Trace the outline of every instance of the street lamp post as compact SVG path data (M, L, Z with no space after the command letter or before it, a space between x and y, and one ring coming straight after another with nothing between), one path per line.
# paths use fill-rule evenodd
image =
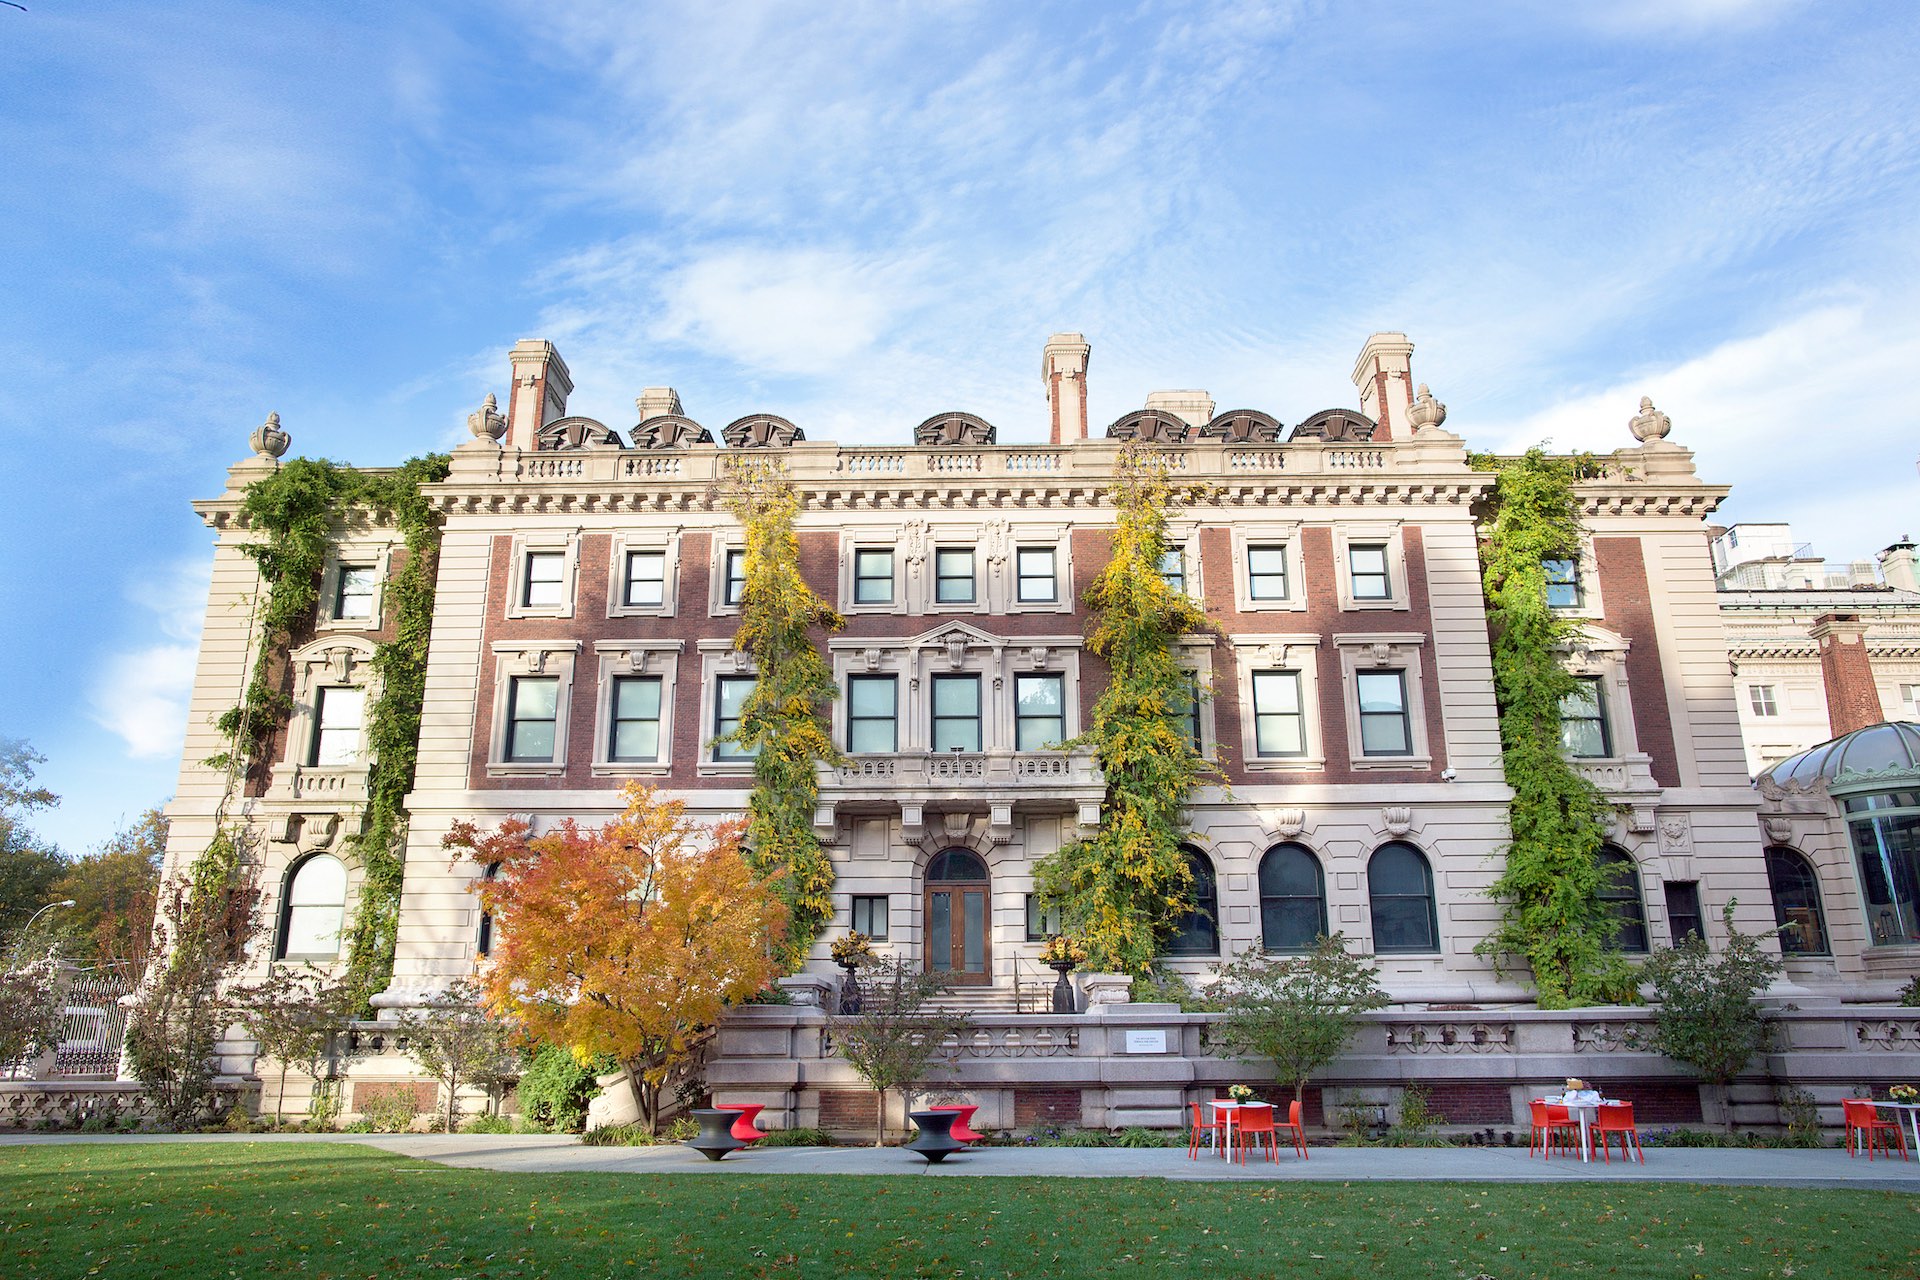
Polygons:
M70 908L77 905L76 900L68 899L46 904L35 912L33 914L22 928L23 933L32 927L33 923L45 912L57 908Z

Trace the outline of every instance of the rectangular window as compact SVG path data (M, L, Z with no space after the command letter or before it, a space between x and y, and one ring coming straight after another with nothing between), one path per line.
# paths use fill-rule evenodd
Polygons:
M752 759L755 753L727 737L738 730L743 706L757 683L754 676L722 676L717 679L715 691L714 736L713 758L717 761L735 761Z
M1161 554L1158 565L1159 573L1168 586L1174 591L1184 593L1186 589L1186 580L1184 558L1184 547L1177 545L1169 545Z
M560 552L529 552L526 558L523 607L558 607L563 604L564 568L564 554Z
M890 604L894 599L894 552L890 549L859 549L854 552L854 588L853 599L855 604Z
M1754 685L1749 688L1750 703L1754 715L1760 717L1772 717L1778 715L1778 708L1774 688L1766 685Z
M1247 562L1249 578L1249 598L1256 601L1282 601L1288 599L1289 591L1286 550L1282 545L1250 546L1247 551Z
M632 551L627 553L623 600L626 607L660 606L664 604L666 570L666 555L664 551Z
M1062 932L1062 923L1060 907L1041 908L1037 894L1027 894L1026 899L1026 937L1028 941L1040 941Z
M976 602L975 553L971 548L938 548L935 554L936 577L935 600L937 604L970 604Z
M1582 589L1579 579L1578 562L1570 559L1550 559L1543 561L1546 583L1546 601L1549 607L1555 609L1578 609L1582 604Z
M980 679L974 675L934 676L932 683L932 749L937 752L957 751L978 752L982 750Z
M1015 675L1016 751L1039 751L1064 740L1064 677L1057 673Z
M1704 937L1700 902L1697 882L1665 882L1665 893L1671 941L1676 945L1687 937Z
M1356 673L1356 681L1362 754L1369 757L1411 755L1412 749L1404 670Z
M1356 601L1386 600L1391 598L1386 546L1381 543L1349 546L1349 559L1351 594Z
M744 598L745 582L744 553L743 549L730 549L725 552L723 561L724 579L722 603L727 606L740 606Z
M356 763L359 757L365 695L364 688L328 687L317 690L313 734L307 761L309 766L326 767L350 766Z
M372 565L341 565L332 615L335 620L366 620L372 617L373 600L376 583L376 570Z
M1906 715L1913 719L1920 720L1920 684L1901 684L1899 688L1899 696L1902 707Z
M615 678L611 698L612 722L608 754L609 760L619 762L657 762L660 758L660 732L662 681L658 676Z
M1017 571L1017 601L1022 602L1054 602L1058 601L1056 554L1055 548L1018 548L1016 555Z
M1292 671L1261 671L1253 673L1251 678L1255 720L1255 755L1263 757L1303 756L1307 753L1299 673Z
M897 679L890 675L855 675L848 679L848 751L855 753L884 753L897 751Z
M1612 755L1601 677L1579 677L1576 689L1562 699L1559 707L1562 749L1570 758L1606 758Z
M558 677L512 677L509 685L505 755L508 762L551 762L555 757L557 710Z
M861 895L852 897L852 930L875 940L887 940L889 931L889 898L884 895Z

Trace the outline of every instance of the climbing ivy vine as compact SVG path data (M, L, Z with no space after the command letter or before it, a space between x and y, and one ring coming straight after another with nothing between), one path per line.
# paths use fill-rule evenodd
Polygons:
M831 861L811 825L819 793L816 764L836 762L826 712L837 692L831 668L812 638L816 629L829 634L844 627L844 618L815 594L802 576L795 522L800 509L798 493L777 462L755 459L731 462L724 502L743 527L744 588L735 648L752 656L757 674L753 690L743 704L737 730L724 738L754 755L754 786L750 797L747 832L747 860L759 876L775 883L792 914L782 960L796 970L833 913Z
M1060 907L1063 928L1087 947L1089 968L1142 975L1148 972L1179 916L1192 908L1190 876L1180 845L1187 835L1182 813L1195 790L1218 770L1194 749L1187 727L1194 698L1204 696L1176 656L1179 637L1212 630L1202 605L1167 582L1161 571L1169 509L1192 501L1198 494L1173 483L1165 453L1130 444L1117 459L1114 499L1118 513L1109 560L1085 595L1091 613L1089 649L1110 667L1110 679L1096 703L1086 732L1063 747L1092 747L1105 774L1106 793L1096 834L1070 842L1035 865L1035 879L1044 904Z
M1599 896L1615 871L1601 865L1596 855L1606 835L1609 806L1602 792L1569 764L1561 745L1561 706L1579 687L1561 661L1567 646L1580 635L1579 623L1548 606L1545 561L1578 558L1582 528L1576 487L1582 460L1549 456L1537 447L1516 458L1475 457L1475 468L1495 472L1496 482L1482 526L1481 558L1506 780L1513 792L1510 810L1511 839L1504 869L1487 892L1502 904L1501 925L1475 949L1484 956L1524 959L1531 971L1540 1007L1559 1008L1634 999L1633 970L1612 944L1620 923Z
M392 638L377 645L369 668L382 687L367 716L368 802L363 830L352 844L364 871L350 938L345 985L362 1008L391 978L402 875L406 816L402 803L414 780L441 524L420 489L447 476L449 459L429 454L390 470L367 472L323 460L295 459L249 486L243 505L257 540L244 549L258 566L266 593L259 614L260 641L243 699L216 722L230 740L229 752L205 762L234 776L238 764L253 772L267 768L266 749L293 709L282 664L295 638L311 626L319 600L320 577L337 523L357 507L391 520L403 539L407 555L385 590L385 603L392 611Z

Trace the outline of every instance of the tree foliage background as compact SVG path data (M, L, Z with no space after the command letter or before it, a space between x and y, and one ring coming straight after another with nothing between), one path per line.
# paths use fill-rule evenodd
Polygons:
M458 822L444 842L481 865L500 864L495 877L475 881L483 908L493 916L496 939L481 979L488 1007L530 1039L568 1047L580 1058L608 1054L626 1068L642 1123L657 1128L663 1091L675 1084L726 1007L748 1000L776 978L789 913L771 886L757 878L739 853L740 825L704 828L687 819L683 803L660 799L654 788L628 784L626 813L601 827L583 827L570 820L536 837L524 822L510 821L491 834Z

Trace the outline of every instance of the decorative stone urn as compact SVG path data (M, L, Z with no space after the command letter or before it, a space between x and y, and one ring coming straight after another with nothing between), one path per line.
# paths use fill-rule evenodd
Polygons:
M292 437L283 429L277 412L270 412L264 422L253 430L250 436L250 444L256 455L263 460L275 462L286 453Z
M1077 967L1077 963L1069 959L1052 962L1048 967L1056 971L1058 977L1052 992L1052 1012L1058 1014L1072 1014L1078 1011L1077 998L1069 978L1070 973Z

